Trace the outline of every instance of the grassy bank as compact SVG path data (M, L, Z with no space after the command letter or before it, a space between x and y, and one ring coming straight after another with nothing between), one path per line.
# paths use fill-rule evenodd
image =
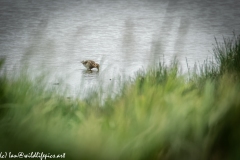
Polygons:
M9 152L16 153L20 151L25 153L34 152L41 152L55 154L67 153L65 159L167 159L171 160L180 159L200 160L211 159L240 159L240 153L240 122L240 85L239 81L240 69L240 38L236 36L232 39L225 39L223 44L217 43L214 49L215 61L206 63L202 66L197 67L190 75L189 80L179 72L179 66L175 60L169 67L160 63L152 69L139 72L134 81L125 85L119 95L113 99L108 98L104 105L100 107L97 94L85 100L71 99L58 95L56 91L45 87L47 83L40 77L33 82L26 74L10 80L3 75L0 79L0 152Z

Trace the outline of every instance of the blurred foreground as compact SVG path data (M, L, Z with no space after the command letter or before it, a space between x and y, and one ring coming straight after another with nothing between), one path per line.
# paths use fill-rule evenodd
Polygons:
M25 153L36 152L41 152L53 154L65 154L65 159L158 159L171 160L180 159L201 160L210 159L214 160L231 159L240 159L240 97L240 36L235 36L231 39L225 39L223 44L217 43L214 49L215 62L207 61L201 66L197 66L186 75L181 74L177 61L173 60L170 66L166 66L162 63L145 71L140 71L133 81L125 82L120 93L112 99L111 92L103 105L101 101L101 92L93 92L85 99L69 98L59 93L56 88L50 89L42 77L31 79L29 75L23 72L18 76L10 79L4 73L0 79L0 152L6 152L17 153L21 151Z

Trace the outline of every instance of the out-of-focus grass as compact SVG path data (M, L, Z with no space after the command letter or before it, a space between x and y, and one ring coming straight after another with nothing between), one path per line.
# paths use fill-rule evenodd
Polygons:
M239 97L240 89L240 84L235 75L240 75L240 70L235 59L238 55L232 55L232 61L223 60L228 58L228 53L223 53L218 44L218 54L215 49L215 55L218 65L207 63L203 65L199 76L193 73L191 81L186 81L184 76L179 71L177 61L173 61L169 67L161 63L153 68L138 73L133 82L127 83L115 98L109 98L100 106L99 97L97 93L85 100L69 99L46 87L46 82L41 76L32 80L24 74L17 78L9 79L2 75L0 79L0 151L6 151L17 152L22 151L26 153L35 151L55 154L66 153L66 159L174 159L239 159L240 136L240 101ZM232 48L231 53L239 54L239 49L236 53ZM232 66L226 70L226 66ZM227 51L230 49L222 48ZM225 45L229 47L233 45Z

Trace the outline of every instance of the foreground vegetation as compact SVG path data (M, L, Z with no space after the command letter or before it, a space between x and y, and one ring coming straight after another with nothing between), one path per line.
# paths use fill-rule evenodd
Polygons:
M27 75L23 74L19 77L9 80L5 74L0 77L0 152L23 153L38 152L57 154L66 153L65 159L166 159L172 160L179 159L201 160L210 159L218 160L225 159L240 159L240 137L240 85L239 81L240 75L240 37L235 35L233 39L225 39L224 43L217 43L214 52L215 61L206 63L192 71L186 82L186 76L179 73L177 61L173 61L169 67L162 64L146 71L139 72L134 81L125 84L118 96L111 98L107 98L104 104L100 106L98 94L84 100L66 98L55 91L45 87L47 83L40 77L33 82Z

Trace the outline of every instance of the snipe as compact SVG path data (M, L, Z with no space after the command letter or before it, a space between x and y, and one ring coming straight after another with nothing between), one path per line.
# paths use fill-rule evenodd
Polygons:
M99 64L91 60L88 60L80 62L88 69L86 70L91 70L93 68L97 68L99 72Z

